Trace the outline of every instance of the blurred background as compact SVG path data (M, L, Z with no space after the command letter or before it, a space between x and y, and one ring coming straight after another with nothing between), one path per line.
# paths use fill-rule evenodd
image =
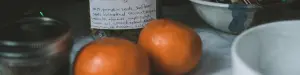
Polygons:
M71 25L75 32L74 36L83 36L88 34L89 32L89 7L88 0L0 0L0 26L6 24L13 22L21 18L28 16L39 16L42 14L39 12L43 12L43 15L64 21ZM254 17L252 25L255 25L268 22L282 20L291 19L295 19L299 18L300 14L298 14L300 9L300 0L290 0L288 4L277 4L264 6L265 8L258 11ZM193 27L203 26L206 25L205 22L203 22L194 9L189 0L162 0L163 4L162 8L163 16L164 17L173 18L173 19L182 21Z

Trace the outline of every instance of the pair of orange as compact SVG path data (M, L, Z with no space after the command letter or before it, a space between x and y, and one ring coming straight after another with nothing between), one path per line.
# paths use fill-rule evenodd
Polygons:
M168 19L159 19L150 21L141 32L137 45L127 40L112 37L102 38L90 43L84 47L82 52L78 55L74 67L74 74L77 75L150 75L150 66L153 72L159 73L165 75L182 75L194 69L199 61L201 55L202 47L201 39L193 29L186 26L178 22L173 21Z

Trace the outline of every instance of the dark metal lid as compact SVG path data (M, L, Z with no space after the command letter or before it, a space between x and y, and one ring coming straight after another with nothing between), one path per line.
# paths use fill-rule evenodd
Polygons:
M32 17L30 18L25 18L15 22L16 23L5 25L1 25L0 28L0 56L11 57L24 57L31 56L40 50L46 50L43 48L45 48L52 45L59 40L70 32L70 26L54 19L46 17Z

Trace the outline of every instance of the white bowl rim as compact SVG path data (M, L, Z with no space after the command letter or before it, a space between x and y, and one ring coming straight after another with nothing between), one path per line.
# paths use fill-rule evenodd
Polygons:
M212 6L218 7L227 8L229 7L229 4L221 3L213 2L202 0L189 0L192 2L203 5ZM259 6L255 5L248 5L250 9L251 8L259 8Z
M256 30L258 30L268 27L273 26L277 26L280 24L275 25L273 24L280 23L295 22L300 23L300 20L287 20L283 21L280 21L272 22L264 24L263 24L257 26L244 31L245 32L243 32L235 38L231 46L231 50L232 56L238 56L234 58L238 58L236 59L241 60L242 63L240 64L243 64L247 67L251 69L249 70L252 70L254 72L259 73L261 72L258 72L252 68L242 60L239 56L240 56L237 52L236 46L237 47L240 40L246 35Z

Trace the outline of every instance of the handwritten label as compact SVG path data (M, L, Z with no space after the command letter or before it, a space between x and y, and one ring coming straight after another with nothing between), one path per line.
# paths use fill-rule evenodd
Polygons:
M145 24L147 24L150 20L155 19L156 19L156 0L90 0L90 8L91 28L94 29L134 29L143 28Z

